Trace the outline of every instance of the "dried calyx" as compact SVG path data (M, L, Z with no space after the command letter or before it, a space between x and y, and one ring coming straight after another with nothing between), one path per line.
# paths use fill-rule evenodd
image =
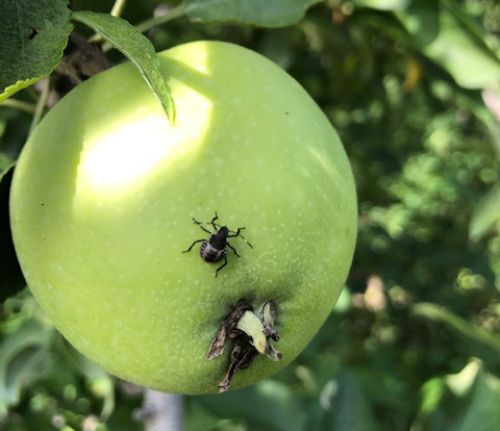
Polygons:
M223 353L227 337L231 342L230 362L225 377L218 386L220 392L226 391L229 387L235 373L249 367L258 354L263 354L275 361L282 359L282 353L276 350L272 342L280 340L278 334L274 327L277 311L276 304L272 301L265 302L256 313L253 308L248 302L241 300L227 316L222 323L211 343L207 356L210 361Z

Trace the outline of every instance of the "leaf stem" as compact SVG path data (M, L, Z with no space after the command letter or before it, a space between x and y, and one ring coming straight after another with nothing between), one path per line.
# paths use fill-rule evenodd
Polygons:
M114 16L120 17L126 5L127 0L115 0L115 2L111 10L110 14Z
M168 12L160 16L154 17L148 20L144 21L140 23L135 26L137 30L143 33L147 31L156 26L166 23L170 21L178 18L184 15L187 11L187 7L183 4L181 4ZM114 48L109 42L105 42L102 47L102 52L107 52Z
M442 307L434 304L421 302L423 303L416 303L412 308L412 312L416 315L439 321L446 323L462 334L472 339L479 340L496 351L500 350L500 337L496 336L480 327L473 326L467 321Z
M0 104L0 106L8 107L10 108L17 109L24 112L28 113L33 114L35 113L36 107L34 104L27 102L11 98L9 98Z
M46 106L50 90L50 78L46 78L40 82L42 82L42 90L36 105L33 117L28 136L32 134L37 124L38 124L42 117L45 106Z
M121 16L126 5L127 0L115 0L115 2L110 12L110 15L114 16L119 17ZM103 41L103 37L99 34L95 34L87 40L91 43L99 43ZM107 45L108 49L106 49L106 51L110 49L112 45Z

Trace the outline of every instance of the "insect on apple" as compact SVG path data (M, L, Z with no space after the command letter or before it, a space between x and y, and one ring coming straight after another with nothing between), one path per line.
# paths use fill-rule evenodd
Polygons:
M245 240L241 232L245 227L240 227L235 231L230 230L227 226L223 226L216 223L219 217L216 211L215 215L208 224L212 226L214 231L212 232L202 225L204 224L193 218L193 222L211 236L207 239L200 239L196 240L190 245L188 249L183 251L184 254L190 252L195 245L201 242L200 255L203 260L207 262L218 262L224 259L224 263L216 269L214 276L217 277L219 271L223 269L227 264L227 248L231 249L238 258L241 257L236 250L227 240L229 238L234 238L239 237L246 241L249 247L253 248L252 244Z

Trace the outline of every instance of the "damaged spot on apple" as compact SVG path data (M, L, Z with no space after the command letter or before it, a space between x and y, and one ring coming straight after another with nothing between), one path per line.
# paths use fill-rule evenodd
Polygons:
M219 356L223 353L226 340L226 338L232 334L235 329L238 322L245 312L253 308L245 300L241 300L226 317L222 322L217 332L210 345L209 351L206 358L210 360Z
M277 341L279 337L277 332L273 326L275 321L277 308L274 301L268 301L264 303L257 314L253 312L253 307L244 300L240 300L231 312L225 318L210 345L208 359L213 359L222 354L226 340L229 336L231 343L230 362L226 375L218 387L220 393L228 390L235 372L249 368L254 359L259 353L264 354L271 359L276 361L282 358L282 353L276 350L272 344L271 340Z

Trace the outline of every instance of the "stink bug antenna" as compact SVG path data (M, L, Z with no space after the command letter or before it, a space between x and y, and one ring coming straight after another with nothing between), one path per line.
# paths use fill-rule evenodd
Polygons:
M195 224L201 228L201 229L207 233L212 234L209 230L204 227L202 222L198 221L194 218L192 218L194 224ZM217 230L216 228L215 230Z

